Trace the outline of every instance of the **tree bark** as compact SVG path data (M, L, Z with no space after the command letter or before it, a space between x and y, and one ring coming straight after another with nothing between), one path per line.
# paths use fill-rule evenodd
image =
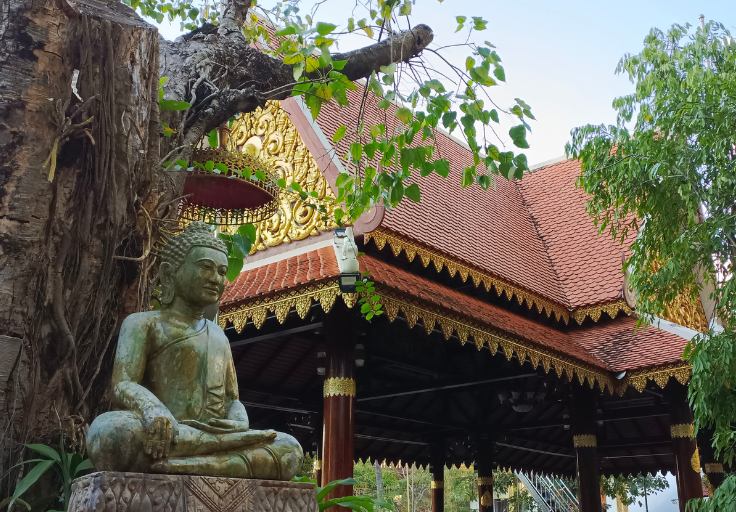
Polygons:
M95 413L106 408L104 396L118 324L125 315L147 307L152 280L153 250L160 237L162 222L175 216L180 186L161 168L161 158L186 151L209 131L237 113L253 111L268 100L290 96L293 78L290 67L248 45L239 30L235 30L245 11L225 9L221 29L203 29L170 43L159 38L157 31L120 2L112 0L6 0L0 3L0 343L21 343L20 355L12 362L10 375L0 383L0 476L22 456L23 442L57 442L60 430L70 448L83 448L83 429ZM431 29L420 25L411 32L399 34L382 43L334 58L347 58L346 73L351 79L361 78L382 65L415 57L432 39ZM188 111L159 113L158 90L160 76L167 75L166 97L192 103ZM11 493L18 470L0 480L0 497ZM161 138L161 120L178 130L174 138ZM18 353L3 345L0 353Z
M61 428L67 441L80 443L79 428L100 405L105 384L100 382L120 316L142 307L134 288L142 274L135 263L114 258L121 255L139 255L145 244L145 209L153 191L155 165L158 161L158 108L157 97L159 48L157 31L137 18L121 4L85 0L80 2L9 0L0 9L0 334L22 339L22 352L14 371L26 373L10 380L3 390L7 409L0 414L3 423L1 475L19 457L24 441L50 441ZM13 481L6 481L0 495L7 495Z

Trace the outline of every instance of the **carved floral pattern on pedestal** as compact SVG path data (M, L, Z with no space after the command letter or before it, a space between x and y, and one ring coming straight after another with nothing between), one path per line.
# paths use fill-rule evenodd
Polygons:
M75 480L68 512L317 512L314 489L312 485L270 481L191 476L180 476L134 473L98 472Z

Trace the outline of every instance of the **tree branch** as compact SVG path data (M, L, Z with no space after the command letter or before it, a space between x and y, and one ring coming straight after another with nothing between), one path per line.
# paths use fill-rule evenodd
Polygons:
M270 99L280 100L290 97L294 83L292 67L248 44L240 31L240 21L247 11L248 0L223 0L223 19L217 33L201 31L173 42L162 42L160 75L169 77L164 97L194 103L187 114L192 117L182 122L182 115L177 112L164 112L161 119L171 126L183 126L183 132L174 144L194 144L210 130L218 126L234 115L253 111ZM348 52L334 55L332 59L348 61L342 71L351 81L366 77L383 66L398 62L405 62L421 53L433 39L432 29L425 25L419 25L410 30L392 35L384 41Z
M234 33L239 34L244 23L247 12L250 6L250 0L221 0L220 5L220 22L218 30L218 35L229 37Z
M433 31L428 25L420 24L411 29L394 35L378 43L348 52L333 55L333 60L348 60L342 72L351 80L366 78L373 72L379 71L380 67L399 62L406 62L420 54L433 40Z

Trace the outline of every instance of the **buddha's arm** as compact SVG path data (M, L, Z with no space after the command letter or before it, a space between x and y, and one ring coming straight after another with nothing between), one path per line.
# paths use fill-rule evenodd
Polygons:
M147 352L148 334L147 318L138 313L127 317L122 324L114 363L112 383L115 402L124 408L140 415L146 436L144 451L156 459L167 456L168 452L177 432L177 422L166 406L150 391L140 384L145 373Z
M239 399L239 393L237 381L237 377L231 352L228 346L228 355L229 359L226 374L225 389L227 413L227 419L243 422L246 429L249 428L249 419L245 407Z
M115 401L123 408L139 413L143 417L167 409L155 395L139 383L143 378L145 372L148 334L145 322L137 315L131 315L125 319L121 327L114 364L112 382Z

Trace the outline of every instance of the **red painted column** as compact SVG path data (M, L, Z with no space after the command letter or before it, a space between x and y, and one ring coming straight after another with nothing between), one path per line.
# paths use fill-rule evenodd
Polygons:
M479 508L479 512L493 512L493 463L492 459L493 447L493 441L486 437L481 437L479 440L477 463L478 478L477 482L478 486Z
M327 356L326 373L323 388L323 422L322 485L334 480L353 477L354 451L354 417L356 386L354 375L352 315L346 308L336 305L329 316L325 320L325 336L327 344ZM335 497L352 495L352 486L340 486L330 496Z
M444 448L443 442L439 442L432 446L432 456L431 471L432 475L431 490L431 508L432 512L444 512L444 469L445 465Z
M572 425L573 441L577 462L578 498L581 512L602 512L600 486L600 462L597 450L597 442L595 414L597 405L596 396L590 389L579 389L573 394L570 406Z
M691 499L703 497L702 481L700 474L700 462L695 435L692 413L687 402L687 391L685 387L680 385L672 385L668 394L671 401L671 425L670 430L677 471L677 484L679 508L681 512L685 512L687 502Z

